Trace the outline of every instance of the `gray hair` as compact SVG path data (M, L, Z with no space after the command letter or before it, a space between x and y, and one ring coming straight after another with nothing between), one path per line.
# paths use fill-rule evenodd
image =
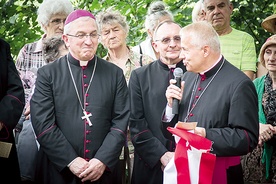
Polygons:
M48 63L49 63L57 59L59 59L58 58L60 54L59 48L63 45L67 48L61 36L53 36L55 37L48 38L44 40L43 44L44 58L47 64Z
M204 9L203 1L202 0L198 0L194 6L193 10L192 11L192 21L195 22L197 21L198 15L200 11Z
M182 36L186 36L185 37L189 36L193 39L190 40L190 44L196 47L200 48L206 45L208 45L212 50L216 52L220 52L220 44L219 37L217 33L210 23L209 23L205 21L200 21L188 25L181 29L180 33L182 38Z
M169 18L173 21L174 19L172 13L168 10L166 10L166 4L164 2L160 1L156 1L151 3L146 16L145 23L145 28L151 30L153 32L158 24L160 23L160 19L165 16Z
M56 14L63 14L68 15L74 10L73 6L69 0L44 0L40 5L37 12L38 16L37 15L37 20L41 27L44 31L43 26L48 25L51 17Z
M108 9L102 12L101 12L97 15L97 19L96 19L98 23L99 30L101 33L103 25L109 24L110 25L117 23L119 23L122 27L126 33L127 35L129 31L129 26L127 22L126 17L122 15L119 11L116 11L111 8L108 8Z

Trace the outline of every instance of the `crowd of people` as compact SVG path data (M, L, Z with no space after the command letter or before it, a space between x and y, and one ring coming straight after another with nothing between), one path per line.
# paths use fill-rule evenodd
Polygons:
M178 145L167 127L175 127L178 122L198 122L193 133L213 141L210 153L217 155L211 184L254 183L276 183L276 32L276 18L275 14L266 18L260 26L272 34L262 46L260 52L256 53L254 39L249 33L231 27L231 16L234 7L230 0L200 0L195 4L192 14L192 23L182 27L175 20L167 5L162 1L155 1L150 4L145 20L146 39L135 46L128 45L129 26L125 16L111 7L95 15L91 11L75 8L69 0L45 0L39 5L37 20L44 33L38 41L24 44L14 63L11 56L9 44L0 38L1 51L0 74L0 171L1 183L28 184L75 184L84 183L107 184L163 184L164 169L174 157ZM96 55L99 43L107 50L107 55L102 57ZM175 71L182 70L180 83L176 80Z

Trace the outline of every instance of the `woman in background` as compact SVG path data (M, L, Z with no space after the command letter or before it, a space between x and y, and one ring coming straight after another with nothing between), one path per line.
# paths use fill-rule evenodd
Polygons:
M154 60L160 59L158 53L154 50L152 45L153 39L153 35L156 27L159 23L164 21L167 20L174 20L172 13L169 11L165 3L161 1L156 1L151 3L146 16L145 23L145 28L147 32L147 38L139 44L133 47L132 50L137 53L148 55L150 57Z
M201 21L205 20L205 15L204 8L202 0L199 0L195 5L192 12L192 21L194 22Z
M129 30L129 27L125 17L118 11L116 11L110 8L105 11L101 12L97 17L98 24L101 35L101 43L108 51L107 55L103 59L113 63L122 69L127 82L128 83L132 70L133 70L149 63L152 62L152 58L142 54L136 53L132 51L130 46L127 45L127 38ZM134 149L132 143L128 138L128 145L125 146L120 157L120 161L118 164L114 174L114 181L119 184L124 184L130 182L133 160L133 155ZM127 168L127 178L125 171L127 163ZM129 137L129 131L128 134Z
M262 183L276 183L276 153L275 155L276 147L276 35L273 35L265 42L261 48L259 56L259 61L269 72L261 77L257 78L253 81L257 91L258 96L259 116L259 143L257 147L250 153L243 157L243 161L244 179L245 182Z

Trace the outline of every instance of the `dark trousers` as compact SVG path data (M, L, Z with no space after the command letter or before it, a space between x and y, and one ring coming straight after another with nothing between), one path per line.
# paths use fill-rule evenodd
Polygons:
M227 184L244 184L243 177L243 173L241 164L238 165L229 167L227 170Z

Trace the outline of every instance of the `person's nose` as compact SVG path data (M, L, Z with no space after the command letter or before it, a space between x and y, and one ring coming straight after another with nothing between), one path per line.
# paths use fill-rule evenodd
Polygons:
M270 56L269 58L270 60L275 62L276 60L276 52L273 52Z
M109 38L114 38L116 34L113 30L111 30L109 36Z
M92 37L90 35L86 35L85 38L85 43L89 45L92 44Z
M217 14L221 13L219 8L216 6L214 9L213 13L216 15Z
M60 30L64 30L64 26L65 22L60 22L58 26Z
M171 39L169 43L170 48L171 47L175 47L178 43L179 42L174 39Z

